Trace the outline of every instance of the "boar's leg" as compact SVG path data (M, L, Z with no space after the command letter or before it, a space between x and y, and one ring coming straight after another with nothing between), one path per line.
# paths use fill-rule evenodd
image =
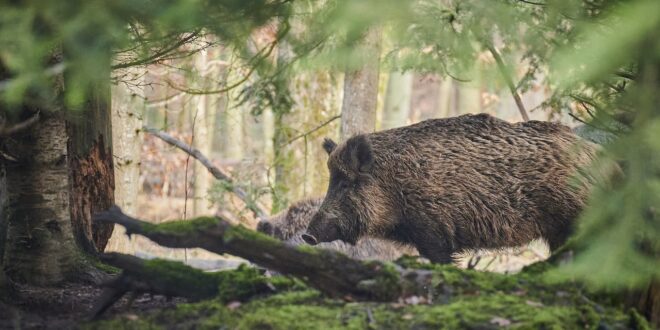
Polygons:
M447 264L451 264L453 261L452 255L454 251L447 242L441 241L436 237L423 237L425 238L420 238L415 241L415 245L418 250L420 255L428 259L434 263Z
M436 247L438 246L424 247L417 244L417 248L420 253L420 255L428 259L434 263L445 264L449 264L453 263L452 252Z
M548 244L550 252L554 252L562 246L563 246L572 232L570 226L563 226L563 228L559 228L546 234L544 238Z

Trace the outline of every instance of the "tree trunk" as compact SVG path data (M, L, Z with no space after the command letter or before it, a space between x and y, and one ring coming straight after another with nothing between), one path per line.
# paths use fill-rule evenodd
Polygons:
M410 111L412 92L413 78L413 74L409 72L405 73L397 72L392 72L389 77L385 99L385 103L383 112L382 127L384 129L394 128L406 125Z
M2 138L3 153L12 157L0 160L0 172L3 176L0 182L4 203L0 216L0 233L6 230L3 265L7 275L14 281L40 285L54 284L85 271L78 247L90 252L102 251L112 231L112 225L91 223L91 215L112 205L114 179L113 174L108 93L109 87L97 86L95 94L89 97L84 109L77 111L64 110L53 100L54 107L50 109L40 109L39 121L32 127L11 136ZM67 81L60 76L54 79L53 87L57 92L62 90L58 82ZM32 116L36 110L23 108L21 117Z
M373 29L368 32L364 42L367 52L373 54L374 61L360 69L346 72L344 80L344 92L342 104L342 115L340 128L342 141L359 133L369 133L375 131L376 117L376 108L378 91L379 73L379 61L381 37L381 32L377 29Z
M66 123L61 111L42 113L40 122L33 129L12 137L18 161L4 163L5 179L8 194L3 216L7 226L7 233L4 265L8 275L15 281L46 285L63 281L74 262L76 248L70 210L68 157Z
M212 148L212 136L209 127L212 118L209 103L210 95L199 95L194 98L196 102L196 106L193 125L193 147L199 150L206 155L210 155ZM207 194L210 187L210 177L206 168L198 162L195 162L193 166L194 179L193 182L193 216L199 216L203 214L209 213L210 207ZM209 58L209 50L205 49L195 56L197 57L195 64L198 74L198 78L203 81L207 75L206 68ZM204 83L199 83L201 90L207 89ZM208 76L213 76L209 72Z
M112 233L113 226L96 224L91 222L91 215L101 210L105 210L114 204L114 178L109 83L102 86L96 86L95 91L89 98L83 111L68 111L73 115L67 125L69 139L68 144L69 157L68 158L70 182L70 205L71 221L78 245L85 251L91 253L103 251Z
M124 84L120 83L112 86L111 92L112 96L112 125L115 183L115 204L120 206L129 214L136 214L139 185L140 162L142 142L141 130L145 104L144 95L144 90L140 87L131 88ZM135 253L131 238L125 235L123 227L115 226L105 251L114 251L126 253ZM145 78L133 68L132 77L134 83L138 84Z

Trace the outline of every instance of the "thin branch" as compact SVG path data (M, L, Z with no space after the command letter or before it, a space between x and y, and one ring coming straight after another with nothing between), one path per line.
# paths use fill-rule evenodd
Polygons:
M635 81L636 79L637 81L637 77L634 73L623 71L624 70L620 70L614 73L616 75L623 78Z
M155 61L177 49L195 38L199 35L200 31L201 30L197 30L184 38L180 39L180 40L169 47L163 49L148 57L134 61L125 63L122 63L111 66L111 70L126 68L139 65L150 64Z
M245 76L238 81L230 85L220 89L216 90L211 90L189 89L183 88L178 86L169 80L166 80L167 84L172 88L180 92L192 95L201 95L218 94L227 92L239 86L249 79L256 70L258 65L253 65ZM271 43L269 47L263 49L257 53L250 62L254 61L258 57L264 58L269 56L278 42L276 41ZM264 49L267 52L263 53Z
M506 66L498 51L489 43L485 41L485 45L491 53L496 61L499 70L503 78L508 86L517 106L522 117L524 121L529 121L529 117L519 94L514 84L512 77L510 76Z
M290 139L286 144L290 144L297 140L301 138L306 137L320 129L328 125L332 122L342 117L340 116L342 115L337 115L332 117L318 126L306 132L296 136Z
M211 174L218 180L228 183L233 193L237 195L256 216L261 219L265 219L269 216L263 209L250 199L246 191L236 186L232 178L226 173L219 168L213 165L211 161L198 150L187 144L162 131L144 126L143 130L159 138L169 144L178 148L198 160L202 165L206 167Z
M39 121L40 117L40 113L38 112L26 120L17 124L7 127L5 127L3 123L0 126L0 137L4 136L8 136L19 132L25 130L33 125Z
M535 2L526 0L518 0L518 1L528 4L542 6L546 6L546 3Z

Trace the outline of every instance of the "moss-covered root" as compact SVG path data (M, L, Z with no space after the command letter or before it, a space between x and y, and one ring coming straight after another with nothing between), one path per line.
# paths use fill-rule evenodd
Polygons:
M502 292L485 295L475 294L465 295L444 304L430 304L352 303L324 298L317 290L302 290L283 292L242 304L226 304L216 300L206 301L200 303L179 305L175 309L162 311L130 320L122 318L90 324L88 328L99 329L138 328L199 329L500 329L648 329L644 319L620 309L605 306L601 312L594 311L591 307L566 303L563 299L541 305L536 297Z
M123 280L121 285L133 283L139 288L146 288L153 293L161 294L169 296L178 296L197 300L215 298L224 301L237 300L241 301L257 294L272 292L278 287L289 287L294 281L281 278L272 280L261 275L258 269L243 265L235 270L210 273L193 268L176 261L171 261L159 259L145 260L132 256L115 253L104 255L103 260L124 270L123 276L129 278Z
M328 298L320 292L301 285L292 286L267 296L256 296L239 304L235 303L227 304L229 300L226 296L197 303L180 305L173 309L160 311L131 320L119 318L104 322L89 324L92 328L106 329L123 328L137 328L262 329L461 329L494 329L498 328L531 329L649 329L648 322L637 313L608 300L600 301L578 286L570 283L547 283L542 273L523 273L510 275L464 270L444 265L418 263L412 258L398 260L399 265L413 269L426 269L434 277L432 301L416 296L394 303L350 302ZM268 281L287 280L275 276ZM243 278L246 273L237 272L235 276ZM225 283L233 288L233 280Z

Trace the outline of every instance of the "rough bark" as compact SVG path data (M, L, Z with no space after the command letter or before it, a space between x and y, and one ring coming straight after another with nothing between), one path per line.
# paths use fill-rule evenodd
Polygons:
M67 129L69 138L68 145L69 154L68 160L70 181L70 211L71 221L78 245L84 250L91 253L103 251L112 233L113 226L108 224L92 224L91 215L114 205L114 181L109 84L96 87L94 95L90 95L84 109L80 111L70 111L71 117L67 124Z
M2 213L3 220L7 226L7 232L4 265L8 275L15 281L37 284L57 283L64 279L74 259L75 243L69 210L69 173L67 163L68 152L67 146L66 122L60 112L44 112L40 121L33 129L12 137L12 153L17 156L15 162L7 161L3 162L7 191L7 202Z
M381 32L377 29L372 29L365 37L364 43L365 51L373 55L368 58L375 59L371 62L358 70L353 70L345 72L344 85L344 91L342 105L342 113L340 129L341 133L341 139L344 140L354 135L362 133L370 133L375 130L377 97L378 93L380 45L381 41Z
M215 253L227 253L241 257L264 267L300 278L312 286L332 297L338 297L349 300L361 300L392 301L410 295L430 296L429 290L432 277L430 271L401 269L391 264L374 261L364 262L352 259L334 251L291 246L272 238L239 226L233 227L226 222L217 218L199 218L187 221L178 221L155 225L124 215L118 207L109 210L96 215L94 220L105 223L116 223L125 227L128 233L140 234L161 245L174 248L186 248L199 247Z

